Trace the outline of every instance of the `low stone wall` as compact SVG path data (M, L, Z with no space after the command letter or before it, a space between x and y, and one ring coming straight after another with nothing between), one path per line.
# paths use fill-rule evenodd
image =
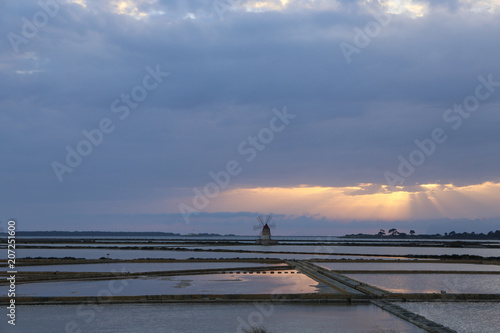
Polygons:
M389 312L396 316L405 320L431 333L457 333L456 331L437 323L426 318L420 315L416 314L401 307L397 305L382 301L376 300L370 302L384 310Z
M457 302L485 302L489 301L494 302L500 302L500 294L456 294L424 293L392 293L387 295L383 296L386 300L393 301L401 301L426 302L430 301Z

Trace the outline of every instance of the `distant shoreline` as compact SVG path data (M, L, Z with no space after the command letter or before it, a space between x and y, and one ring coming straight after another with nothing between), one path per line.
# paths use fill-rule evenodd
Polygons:
M246 235L224 234L210 233L184 234L169 232L144 232L122 231L19 231L15 233L19 237L189 237L251 237L256 235ZM453 232L441 234L424 234L412 235L403 233L383 235L377 234L350 234L342 236L327 236L323 235L319 236L276 236L279 237L333 237L341 239L353 239L386 240L420 240L424 239L429 240L500 240L500 230L491 231L486 234L482 233L477 234L473 232L471 233L464 232L460 233ZM6 233L0 233L1 236Z
M53 230L49 231L20 231L16 232L16 236L23 237L250 237L255 235L249 235L221 234L211 233L183 234L171 232L151 231L135 232L137 231L58 231ZM461 233L457 233L453 232L441 234L425 234L411 235L403 233L385 235L375 234L363 234L361 233L342 236L280 236L277 237L333 237L341 239L350 239L355 238L384 240L413 239L417 240L426 239L432 239L441 240L445 239L468 240L500 240L500 230L491 231L486 234L482 233L477 234L473 232L469 233L465 232ZM0 233L1 235L6 233Z
M154 236L166 236L170 237L174 236L191 237L232 237L237 235L231 234L226 234L224 235L212 233L207 233L189 234L185 235L177 233L167 232L130 232L122 231L124 232L106 231L18 231L15 235L22 237L22 236L37 237L52 237L67 236L76 237L80 236L84 237L95 236L108 236L112 237L123 236L134 236L136 237L141 236L145 236L149 237Z
M413 239L417 240L420 239L425 239L448 240L500 240L500 230L496 230L495 232L491 231L486 234L482 233L477 234L473 232L469 233L465 232L461 233L457 233L453 231L449 233L439 234L426 234L410 235L405 233L391 234L387 235L373 234L351 234L338 237L344 239L356 238L369 239L378 239L389 240L406 239L404 240Z

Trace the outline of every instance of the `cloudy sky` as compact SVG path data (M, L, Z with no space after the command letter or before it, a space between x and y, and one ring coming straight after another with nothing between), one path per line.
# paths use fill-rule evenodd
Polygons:
M279 235L337 235L395 227L403 231L431 232L496 230L500 224L500 131L500 1L496 0L378 0L262 0L108 0L4 0L0 2L0 144L0 221L17 218L19 230L105 230L232 233L250 235L257 215L274 213Z

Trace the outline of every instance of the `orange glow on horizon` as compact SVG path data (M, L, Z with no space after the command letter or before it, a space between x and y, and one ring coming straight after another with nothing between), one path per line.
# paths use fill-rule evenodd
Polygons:
M408 186L401 186L391 191L386 185L368 184L360 184L356 186L342 187L327 187L300 185L292 187L272 187L238 188L222 192L218 197L212 200L206 211L211 212L230 212L253 211L272 212L290 215L306 215L315 217L349 221L356 220L392 220L438 218L484 218L500 216L500 208L497 202L500 195L500 183L486 182L487 183L459 187L451 184L428 184Z

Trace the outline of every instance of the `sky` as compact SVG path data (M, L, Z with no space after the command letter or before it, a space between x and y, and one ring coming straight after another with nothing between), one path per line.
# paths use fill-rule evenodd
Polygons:
M272 213L277 224L274 235L339 235L393 228L420 233L483 232L500 229L500 135L498 130L500 99L500 0L386 0L280 0L123 0L2 0L0 6L0 221L5 229L9 218L17 220L17 230L55 230L150 231L252 235L257 216Z

